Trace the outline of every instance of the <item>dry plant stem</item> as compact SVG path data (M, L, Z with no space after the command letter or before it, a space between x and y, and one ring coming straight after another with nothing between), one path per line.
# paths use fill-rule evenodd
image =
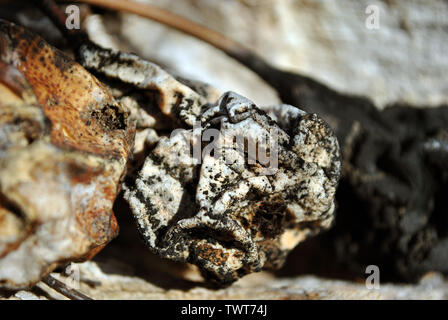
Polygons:
M221 50L225 53L256 73L271 86L280 91L283 84L279 82L278 75L281 71L273 67L245 46L216 31L212 30L205 26L194 22L186 18L150 4L144 4L129 0L73 0L73 2L79 2L112 10L125 12L138 15L160 23L197 38ZM65 16L57 7L53 0L36 0L41 9L52 19L55 24L72 44L76 49L80 46L82 42L88 39L86 35L79 30L67 30L65 26Z
M74 2L80 2L105 8L109 9L122 11L138 15L158 22L180 31L191 35L227 52L242 51L240 50L247 51L242 45L225 36L202 25L166 10L149 4L139 3L134 1L122 0L116 0L112 1L108 0L74 0Z
M150 4L139 3L131 0L73 0L73 1L92 5L112 10L125 12L138 15L160 23L197 38L219 49L257 74L265 81L274 88L279 91L282 100L285 100L282 93L282 88L284 85L280 79L283 73L282 71L272 66L259 56L240 43L231 39L230 38L203 25L194 22L188 19L169 11ZM286 103L291 103L287 100Z
M42 279L43 282L50 287L61 294L65 296L71 300L93 300L93 299L82 293L74 289L67 287L67 285L50 275L48 275Z

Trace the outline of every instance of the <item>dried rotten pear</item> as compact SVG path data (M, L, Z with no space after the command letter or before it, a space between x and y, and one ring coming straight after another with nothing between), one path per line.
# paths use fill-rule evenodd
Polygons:
M127 109L118 103L97 79L59 50L52 47L37 35L7 21L0 20L0 255L0 287L12 289L28 287L61 264L69 261L87 259L94 255L118 233L118 226L112 209L133 143L135 129L130 121Z
M272 109L269 116L250 101L234 93L229 92L223 95L216 105L209 105L200 116L195 119L200 125L167 137L161 137L155 147L148 155L136 179L127 179L125 186L125 196L135 217L140 233L151 250L166 258L196 264L208 279L223 284L229 284L246 274L266 268L279 268L283 263L289 251L306 238L330 227L334 217L334 197L340 173L340 159L338 142L330 128L314 114L308 114L295 107L286 105ZM204 141L209 141L214 133L213 143L204 146ZM258 157L260 148L265 150L264 157ZM196 146L200 146L199 157L195 155ZM214 146L213 153L208 147Z

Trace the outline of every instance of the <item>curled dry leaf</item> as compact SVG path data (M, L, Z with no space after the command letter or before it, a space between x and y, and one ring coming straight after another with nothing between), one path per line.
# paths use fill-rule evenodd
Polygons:
M179 261L185 261L198 265L208 279L224 284L231 283L247 273L259 271L263 268L277 268L282 265L289 251L306 238L330 227L334 217L334 197L340 173L340 159L338 142L330 128L314 114L307 114L296 107L284 105L280 108L271 108L271 117L248 100L232 92L223 95L216 105L209 105L195 121L200 120L201 128L193 128L168 137L161 137L156 146L149 154L136 180L126 181L125 196L136 219L140 231L148 246L163 257ZM251 159L248 145L260 147L260 137L272 139L266 147L270 156L269 167L258 159ZM194 156L194 151L211 129L218 131L214 141L215 153L204 153L199 158ZM241 144L233 143L232 137L245 137ZM270 158L277 150L277 158Z
M118 228L112 209L133 143L135 129L130 123L127 109L118 103L95 77L60 51L52 47L39 37L11 23L0 20L0 144L0 287L15 289L30 286L59 265L68 261L87 259L97 252L117 234Z

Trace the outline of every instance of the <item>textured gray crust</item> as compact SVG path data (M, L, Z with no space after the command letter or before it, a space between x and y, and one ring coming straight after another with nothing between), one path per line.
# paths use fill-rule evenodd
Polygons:
M340 155L337 140L330 128L314 114L308 114L295 107L286 105L268 110L271 116L257 107L250 101L229 91L221 97L217 104L206 108L200 118L188 120L201 121L201 129L190 129L169 137L162 137L147 157L135 180L129 179L125 186L125 198L129 204L145 242L155 252L162 256L173 260L189 262L198 265L208 279L223 284L231 283L246 274L266 268L279 268L283 263L289 251L306 238L330 227L334 217L334 197L340 173ZM278 166L270 169L256 159L251 161L247 145L261 136L276 138L279 144L269 144L267 150L270 156L278 150ZM191 152L208 129L220 130L212 144L220 151L213 154L205 152L210 144L202 148L203 154L199 159ZM243 145L225 144L227 135L246 137ZM271 160L269 166L276 162Z
M79 51L79 59L81 64L86 68L108 78L116 80L134 87L141 90L152 91L157 95L157 103L160 110L163 114L177 120L183 124L192 125L196 117L200 115L202 105L206 103L206 99L189 87L179 82L172 76L157 65L141 58L134 54L115 51L108 49L101 48L92 43L82 45Z

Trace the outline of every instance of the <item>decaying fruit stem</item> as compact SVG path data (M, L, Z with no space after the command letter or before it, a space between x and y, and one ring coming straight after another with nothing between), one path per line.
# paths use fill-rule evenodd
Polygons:
M260 57L242 44L224 35L201 24L192 21L186 18L156 6L149 4L125 0L116 0L112 1L104 0L73 0L77 2L88 4L108 9L125 12L138 15L142 17L150 19L170 27L199 39L221 50L228 55L260 75L263 79L276 88L275 84L270 83L268 78L267 80L264 75L276 68L272 67ZM65 16L60 13L53 0L38 0L37 2L52 19L61 31L70 41L74 40L73 45L79 45L79 40L87 40L79 30L68 30L65 26Z
M243 45L218 32L214 31L203 25L194 22L186 18L156 6L150 4L140 3L134 1L120 0L108 1L110 0L75 0L75 2L80 2L109 9L132 13L158 22L202 40L228 53L243 51L249 51Z

